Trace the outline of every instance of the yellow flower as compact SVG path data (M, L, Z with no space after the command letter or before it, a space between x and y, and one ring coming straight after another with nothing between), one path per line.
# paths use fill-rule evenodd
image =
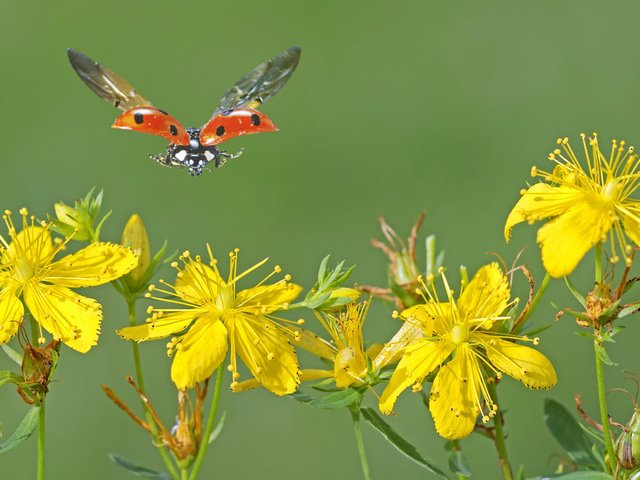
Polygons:
M23 228L18 233L12 221L10 212L6 211L3 217L8 227L10 242L0 236L0 333L0 343L6 343L15 334L22 323L24 308L21 297L36 321L56 339L76 350L84 353L97 343L102 315L102 307L96 300L76 294L71 288L94 286L112 281L131 271L137 263L137 258L130 250L119 245L97 242L54 262L54 257L65 248L66 242L52 241L50 230L51 224L43 222L39 227L32 215L29 220L27 210L22 208ZM45 339L41 331L38 343L44 343Z
M498 327L507 317L501 316L509 306L510 291L508 281L496 262L481 268L456 300L444 274L443 279L447 296L446 301L440 301L433 286L424 288L429 298L427 302L407 309L400 315L405 321L421 329L423 335L415 337L406 347L400 361L380 399L379 408L385 414L391 413L397 397L409 386L413 386L413 391L420 391L425 377L439 368L431 389L429 407L438 433L444 438L455 439L466 437L473 431L478 415L486 422L496 414L498 407L491 398L487 384L486 371L500 379L503 371L530 388L551 388L557 381L555 370L549 360L535 349L517 344L516 340L538 343L536 339L501 333Z
M633 147L625 148L625 142L613 140L610 154L607 159L600 149L596 133L587 140L585 134L581 135L586 164L586 168L581 164L566 138L558 139L559 148L548 156L555 165L551 172L545 172L533 167L532 176L542 178L545 182L536 183L524 192L506 221L504 233L508 242L513 225L526 221L530 223L545 219L552 219L538 230L537 241L541 248L543 264L548 272L555 277L567 276L571 273L585 254L597 243L610 241L611 249L610 261L616 263L622 255L627 265L631 262L632 242L640 246L640 201L630 198L637 188L640 180L639 162Z
M346 305L341 311L333 313L322 313L314 312L318 320L331 338L331 343L307 331L299 331L295 338L298 346L334 364L332 370L316 369L308 369L302 370L302 381L308 381L323 378L329 378L333 377L338 388L345 388L362 385L367 374L367 352L365 352L362 330L369 306L369 301L358 303L353 302Z
M157 291L170 298L159 298L148 292L147 297L170 304L168 308L150 308L151 317L142 325L124 328L118 332L123 338L138 341L158 339L177 334L168 344L168 354L174 357L170 376L179 389L184 390L209 378L226 357L227 349L230 348L230 369L233 373L232 390L238 383L237 355L239 355L253 376L266 388L280 396L296 391L300 375L296 354L288 339L288 329L270 314L286 308L300 293L301 287L291 283L289 274L274 284L264 285L267 279L282 270L278 267L256 286L236 292L237 281L266 263L267 258L242 273L237 274L238 250L230 253L230 270L226 282L221 276L211 250L208 245L209 262L207 266L199 255L193 259L188 251L181 256L182 269L177 261L171 265L178 270L175 286L161 281L168 289L150 287L151 292Z

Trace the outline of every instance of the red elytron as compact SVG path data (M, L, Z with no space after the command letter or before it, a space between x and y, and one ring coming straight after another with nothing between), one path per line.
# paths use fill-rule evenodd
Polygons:
M113 123L112 128L138 131L162 137L170 141L166 153L149 157L167 167L186 167L191 175L198 176L212 161L217 169L229 159L238 157L243 151L232 154L217 148L219 144L231 138L254 133L277 131L270 117L255 109L278 92L286 83L298 64L300 53L300 47L291 48L254 68L225 92L210 120L200 128L186 128L176 119L166 112L155 107L143 97L123 78L111 70L99 64L80 52L69 49L68 55L73 68L83 81L99 96L124 111Z

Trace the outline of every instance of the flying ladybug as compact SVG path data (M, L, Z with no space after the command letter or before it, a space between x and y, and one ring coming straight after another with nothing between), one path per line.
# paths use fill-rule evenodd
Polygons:
M218 169L229 159L237 158L243 152L229 153L217 147L228 139L249 134L276 131L276 127L268 116L255 109L280 90L286 83L298 64L301 51L299 47L294 46L258 66L246 74L224 93L211 118L201 128L186 128L170 114L155 107L118 74L94 61L82 53L72 49L67 49L70 63L78 75L91 90L114 106L124 111L113 123L112 128L138 131L163 137L170 142L165 153L150 156L150 158L167 167L186 167L191 175L198 176L212 163Z

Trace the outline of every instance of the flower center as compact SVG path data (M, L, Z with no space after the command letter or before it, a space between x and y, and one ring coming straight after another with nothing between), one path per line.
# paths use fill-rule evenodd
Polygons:
M601 194L602 198L608 203L613 203L616 201L621 190L621 186L619 181L614 179L609 181L602 187Z
M462 343L467 342L469 338L469 329L465 325L458 323L453 326L450 332L452 342L459 346Z
M22 258L17 258L15 264L15 276L18 281L22 283L26 283L28 281L34 276L35 270L29 262Z
M224 311L232 308L235 306L234 295L232 288L228 287L226 288L221 288L220 291L215 300L215 305L220 311Z

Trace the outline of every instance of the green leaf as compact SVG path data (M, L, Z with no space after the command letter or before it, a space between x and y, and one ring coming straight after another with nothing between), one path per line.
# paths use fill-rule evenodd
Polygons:
M570 280L569 277L564 277L565 281L566 284L568 288L573 295L584 308L587 309L587 303L585 298L579 293Z
M467 477L471 477L472 475L470 467L466 458L461 450L456 450L451 452L449 456L449 467L451 471L457 475Z
M446 479L448 478L445 473L432 463L431 459L426 459L420 455L416 448L399 435L397 432L380 417L374 409L363 407L361 412L365 420L398 450L407 457L422 467L441 478Z
M315 398L305 393L300 391L296 391L286 396L288 397L298 401L305 404L313 400Z
M227 411L223 412L220 419L211 434L208 441L209 444L213 443L219 436L221 433L224 426L224 424L226 417Z
M22 382L23 378L20 376L8 370L0 370L0 386L1 386L7 383L11 383L18 384Z
M32 407L26 414L12 435L0 445L0 453L3 453L14 448L29 438L36 428L38 424L38 418L40 407Z
M111 453L107 456L117 465L128 471L134 475L155 480L171 480L171 477L167 473L155 471L138 465L117 454Z
M567 411L563 405L552 399L546 398L544 405L544 415L547 426L557 441L565 450L568 456L576 463L580 465L594 465L599 462L593 455L591 451L591 443L574 417Z
M15 350L6 344L2 344L1 346L2 348L9 358L19 365L22 365L22 355L21 355Z
M316 408L332 409L346 407L361 399L362 394L356 390L348 388L337 392L331 393L323 397L315 398L308 402L305 403Z
M543 480L552 479L575 480L612 480L613 478L611 475L603 472L591 471L577 471L573 472L560 474L555 474L547 476L541 476L528 479L530 480Z
M603 345L601 348L599 348L597 353L603 363L608 366L615 366L619 365L617 363L612 361Z

